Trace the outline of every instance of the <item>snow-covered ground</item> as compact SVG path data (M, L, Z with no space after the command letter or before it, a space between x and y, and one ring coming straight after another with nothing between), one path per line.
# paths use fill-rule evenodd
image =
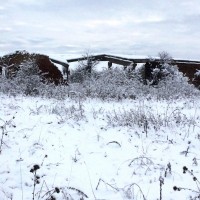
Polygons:
M62 101L27 97L10 97L0 94L0 132L1 141L0 168L0 200L6 200L10 199L15 200L50 199L52 192L56 199L105 199L109 200L142 199L152 200L159 199L189 199L189 196L198 196L195 192L189 190L173 191L174 186L191 189L199 192L198 183L200 176L199 162L200 156L200 103L198 99L187 99L179 101L127 100L119 102L111 101L103 102L99 100L89 99L84 100L74 97ZM183 165L193 172L198 181L193 181L193 176L187 172L183 175ZM164 180L161 193L163 197L160 197L160 183ZM40 169L34 171L33 166L36 170L38 165ZM34 181L39 183L34 185Z

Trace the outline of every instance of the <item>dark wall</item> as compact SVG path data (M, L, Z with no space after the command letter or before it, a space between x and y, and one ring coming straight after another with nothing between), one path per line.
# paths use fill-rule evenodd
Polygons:
M2 72L2 68L1 66L12 66L14 70L17 70L21 64L28 61L32 61L36 63L41 71L42 75L44 73L43 77L48 81L55 83L56 85L62 82L63 82L63 78L62 74L58 69L50 60L48 56L39 54L31 54L25 51L16 51L15 53L6 55L0 58L0 73Z
M195 85L196 87L200 88L200 77L195 76L195 72L196 74L197 70L200 70L200 64L188 63L176 63L175 65L178 67L179 71L183 73L183 75L188 77L189 78L189 82ZM146 62L145 67L145 80L147 80L151 81L153 79L152 75L153 69L158 68L161 66L159 62L153 61L149 61L151 62ZM157 84L156 82L152 84Z
M195 77L195 72L196 74L197 70L200 70L200 64L183 63L179 63L177 64L176 64L180 72L181 72L186 76L189 78L190 83L194 84L197 88L198 87L200 86L200 77Z

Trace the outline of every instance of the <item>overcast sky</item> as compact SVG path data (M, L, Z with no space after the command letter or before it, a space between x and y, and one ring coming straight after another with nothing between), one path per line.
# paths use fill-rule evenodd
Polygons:
M0 54L10 53L16 50L26 50L32 52L38 52L48 54L56 53L61 54L78 54L88 50L95 53L125 54L155 56L161 51L168 51L173 57L180 58L200 59L200 0L1 0L0 9Z

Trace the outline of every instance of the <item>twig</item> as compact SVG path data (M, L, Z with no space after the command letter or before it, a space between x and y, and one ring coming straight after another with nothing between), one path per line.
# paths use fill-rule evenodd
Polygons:
M159 179L160 185L160 200L162 200L162 186L164 183L164 179L161 175Z
M85 194L85 193L78 189L73 187L67 187L67 189L73 190L77 192L83 196L87 198L89 197Z
M146 200L146 199L143 192L142 191L141 187L136 183L133 183L129 185L129 189L130 188L135 185L139 188L139 190L141 193L144 200Z
M171 168L171 164L170 161L167 165L167 167L166 167L164 176L167 177L167 173L168 171L170 175L172 172Z
M141 159L141 163L142 165L153 164L153 161L146 157L142 156L143 157L138 157L133 159L129 164L128 166L130 167L132 163L136 160L137 160ZM146 163L142 160L145 159L146 159ZM148 164L148 162L149 162L149 163Z
M21 161L20 163L20 172L21 186L22 196L22 200L24 199L23 186L23 181L22 174ZM21 152L19 148L20 156L21 159Z
M119 142L115 141L110 141L112 142L108 142L107 145L114 143L120 146L118 147L121 147L121 144Z
M96 199L96 197L92 186L91 179L88 168L85 162L83 163L85 164L88 175L89 176L90 186L91 187L94 198Z
M114 187L106 182L100 178L96 187L96 189L97 191L101 181L105 184L117 191L119 191L119 189Z
M173 188L175 191L186 190L194 192L199 194L199 191L194 190L189 188L180 187L174 186Z

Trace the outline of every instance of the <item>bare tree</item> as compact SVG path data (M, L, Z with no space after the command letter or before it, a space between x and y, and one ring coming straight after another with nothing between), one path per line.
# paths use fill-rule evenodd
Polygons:
M166 64L171 64L172 60L173 61L172 57L168 52L164 51L160 52L159 51L158 55L160 59L161 64L168 63Z
M83 69L84 69L86 73L91 74L93 68L98 64L99 64L99 61L95 59L95 57L91 54L89 50L83 55L83 60L79 61L79 66Z
M10 69L15 65L11 63L11 59L6 59L0 58L0 63L1 73L4 78L10 78L12 74L12 70Z

